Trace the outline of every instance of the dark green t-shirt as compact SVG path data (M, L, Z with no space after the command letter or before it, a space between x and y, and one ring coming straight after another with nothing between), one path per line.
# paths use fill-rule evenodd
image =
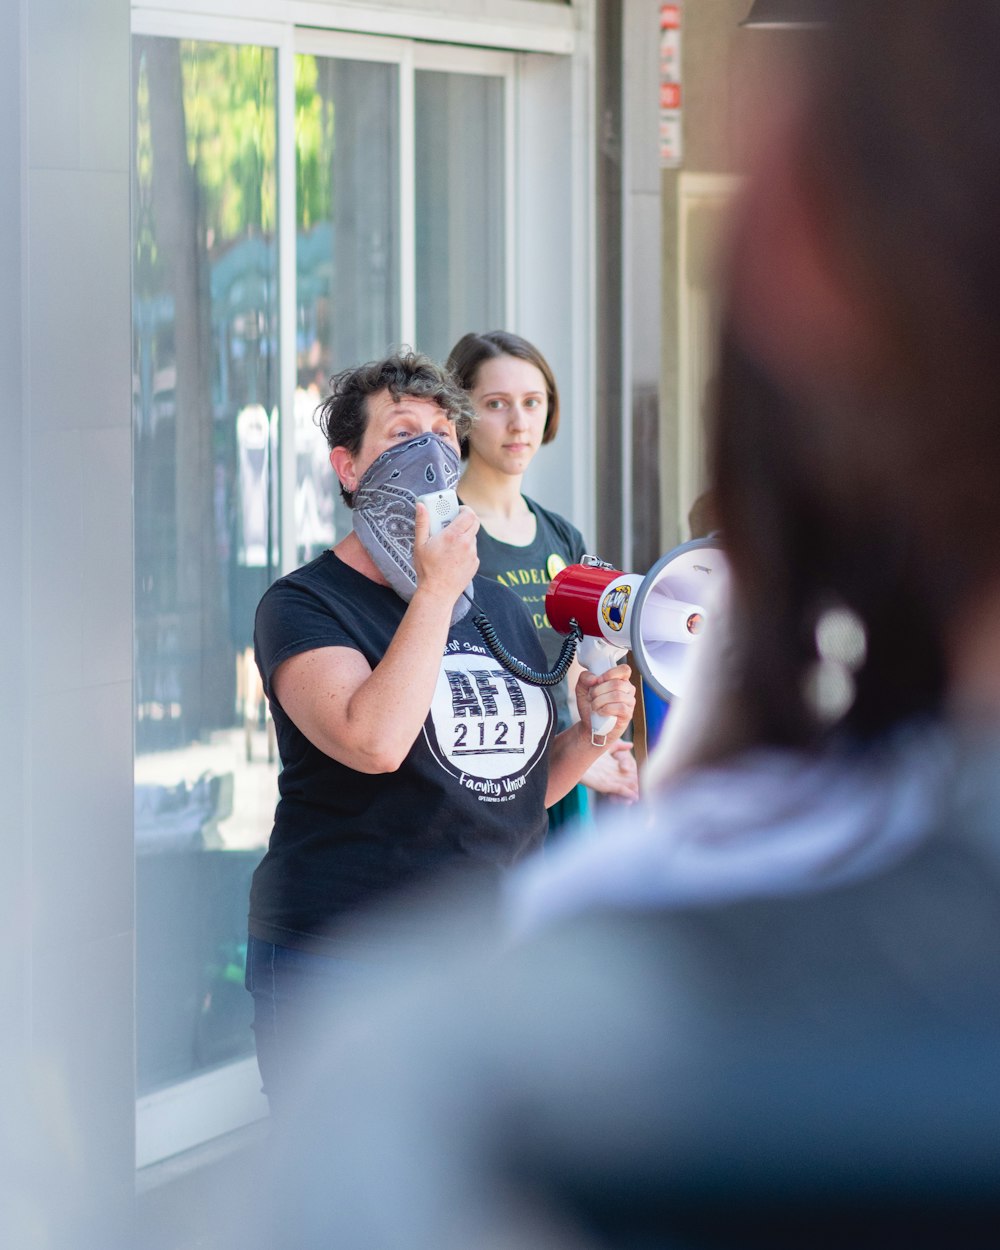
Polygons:
M561 516L548 510L525 496L525 501L536 518L536 537L528 546L517 546L499 541L480 528L478 537L479 575L498 581L516 592L530 612L550 669L555 664L564 638L552 628L545 614L545 596L551 579L566 565L579 562L587 549L581 532ZM556 706L558 731L567 728L570 722L568 707L568 687L565 681L551 690Z

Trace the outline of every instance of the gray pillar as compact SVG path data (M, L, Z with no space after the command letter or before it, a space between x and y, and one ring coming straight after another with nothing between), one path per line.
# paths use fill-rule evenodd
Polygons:
M18 1028L12 1042L0 1146L0 1243L122 1247L128 1244L134 1189L134 1100L131 611L132 598L129 157L129 0L6 0L0 11L0 368L3 401L0 407L0 692L0 774L5 852L0 919L3 985L12 988Z

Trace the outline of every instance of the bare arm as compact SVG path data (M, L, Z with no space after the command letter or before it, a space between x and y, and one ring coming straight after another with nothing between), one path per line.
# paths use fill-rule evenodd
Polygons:
M304 652L282 663L274 674L273 685L278 701L301 732L322 752L351 768L364 773L386 773L399 767L420 731L430 707L449 630L452 608L478 567L476 551L477 517L464 507L450 526L429 539L427 514L422 505L418 506L414 559L417 581L416 591L382 660L372 669L360 653L347 647L327 647Z
M630 680L630 671L628 665L619 665L598 677L582 669L576 685L576 701L581 719L555 738L551 749L548 785L545 802L548 807L566 795L589 768L617 742L632 718L635 700L635 691ZM591 714L614 715L616 724L601 747L592 745L590 726Z

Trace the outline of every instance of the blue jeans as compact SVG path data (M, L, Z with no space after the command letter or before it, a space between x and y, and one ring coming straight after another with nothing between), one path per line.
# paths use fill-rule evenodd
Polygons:
M357 960L315 953L270 943L251 936L248 940L245 983L254 1000L254 1029L257 1058L263 1087L273 1118L283 1118L297 1083L310 1060L308 1049L310 1039L315 1038L314 1023L334 1009L341 994L350 987L362 984L372 976L373 970Z

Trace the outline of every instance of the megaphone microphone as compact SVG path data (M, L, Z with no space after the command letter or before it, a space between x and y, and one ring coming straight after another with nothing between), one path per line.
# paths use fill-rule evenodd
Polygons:
M683 690L690 649L701 637L709 616L704 603L712 601L716 585L725 574L725 557L719 544L712 538L686 542L660 559L646 575L627 573L591 556L560 571L550 584L544 603L549 622L559 633L570 634L574 620L583 634L577 654L584 667L598 676L616 666L630 649L642 676L660 697L671 703ZM592 718L592 740L602 746L616 723L613 716L599 715Z

